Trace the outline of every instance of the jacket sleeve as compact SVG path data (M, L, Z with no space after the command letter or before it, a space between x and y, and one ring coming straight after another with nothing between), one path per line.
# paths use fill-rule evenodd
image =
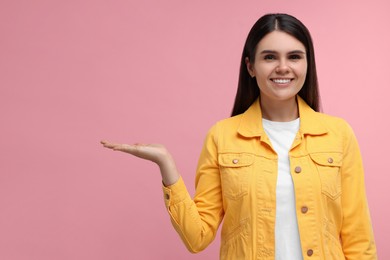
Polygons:
M166 207L170 216L171 222L189 251L195 253L203 250L214 240L218 227L223 217L223 212L220 180L219 169L217 159L217 150L215 134L215 126L209 132L206 138L200 157L197 169L196 179L195 183L196 191L194 199L192 200L181 177L175 184L163 188Z
M356 138L351 128L347 123L344 139L344 156L341 169L342 191L342 195L341 200L343 212L343 217L341 233L341 241L345 257L349 260L368 260L377 259L376 249L367 200L366 196L363 165L359 148Z

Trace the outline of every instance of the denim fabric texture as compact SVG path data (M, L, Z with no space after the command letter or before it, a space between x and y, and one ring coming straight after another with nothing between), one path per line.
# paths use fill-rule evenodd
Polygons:
M206 138L200 157L195 180L196 192L192 200L182 179L170 186L163 188L165 203L174 227L190 252L198 252L206 248L214 239L218 228L222 221L220 260L259 259L275 259L275 236L274 232L276 205L277 156L262 126L261 106L258 98L245 113L218 122L210 130ZM298 95L297 99L300 118L300 127L289 153L291 174L294 184L297 216L303 255L305 259L353 259L360 260L377 259L376 250L365 190L363 165L357 141L351 127L342 119L313 111Z

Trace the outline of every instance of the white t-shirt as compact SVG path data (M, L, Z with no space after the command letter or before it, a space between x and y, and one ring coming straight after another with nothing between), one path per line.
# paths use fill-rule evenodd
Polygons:
M278 155L278 172L276 190L276 209L275 232L275 260L290 260L288 259L298 260L303 259L296 213L294 185L292 177L290 173L290 164L288 154L299 128L299 118L289 122L276 122L264 119L263 120L263 125L264 129L271 141L273 148Z

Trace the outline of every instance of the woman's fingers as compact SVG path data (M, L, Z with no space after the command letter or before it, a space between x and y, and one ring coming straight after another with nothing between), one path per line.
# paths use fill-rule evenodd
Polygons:
M135 149L134 145L121 144L117 143L113 143L106 141L101 141L101 145L102 143L104 147L117 151L128 152L130 153L134 151Z
M114 147L121 145L119 144L111 143L107 141L101 141L101 144L103 144L103 146L107 148L114 149Z
M147 146L142 144L137 144L131 145L125 144L111 143L107 141L101 141L101 145L102 143L104 147L117 151L127 152L130 153L134 153L139 151L140 146Z
M159 144L136 144L132 145L124 144L113 143L106 141L101 141L101 144L105 147L113 150L125 152L133 155L137 157L151 161L157 164L160 169L163 182L166 185L170 185L176 182L180 177L178 172L174 161L172 157L168 151L163 145Z
M167 153L166 149L163 145L155 144L133 144L133 145L113 143L106 141L101 141L101 143L104 147L117 151L125 152L144 159L150 160L154 162L158 163L162 160L163 160Z

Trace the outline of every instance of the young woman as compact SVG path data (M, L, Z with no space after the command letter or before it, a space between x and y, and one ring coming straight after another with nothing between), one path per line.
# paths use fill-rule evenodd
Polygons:
M241 61L238 89L231 118L216 123L208 133L199 161L196 177L196 193L194 199L191 198L170 154L162 145L118 144L102 141L104 147L124 152L155 162L159 165L164 185L164 199L173 225L190 252L198 252L206 248L215 237L218 228L223 218L220 259L338 259L376 259L376 250L366 198L362 162L357 141L349 125L341 119L319 113L319 97L313 44L308 30L299 20L287 14L270 14L262 17L255 23L246 40Z

